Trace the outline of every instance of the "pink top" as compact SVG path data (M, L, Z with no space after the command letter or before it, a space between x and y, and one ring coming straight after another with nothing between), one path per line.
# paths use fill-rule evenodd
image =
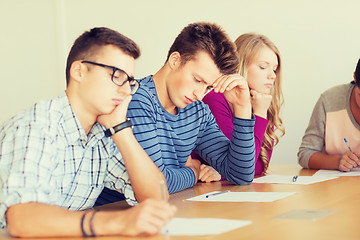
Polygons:
M327 112L326 115L325 138L325 150L327 154L334 155L343 155L348 149L344 141L344 136L346 137L349 145L352 150L357 153L360 153L360 130L352 123L348 113L347 109L331 112Z
M212 91L204 97L203 102L207 104L215 117L220 129L224 134L225 136L231 140L232 136L233 128L233 114L229 105L223 94ZM255 143L255 175L259 175L263 173L264 168L263 163L259 157L261 146L268 122L268 120L258 116L256 116L255 123L254 131ZM272 150L268 151L269 162L272 154Z

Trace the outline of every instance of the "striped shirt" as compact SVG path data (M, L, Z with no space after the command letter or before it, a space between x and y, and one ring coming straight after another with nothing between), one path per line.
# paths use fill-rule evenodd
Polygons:
M195 151L229 181L235 184L239 184L243 185L251 183L254 177L255 159L254 128L255 119L246 119L234 118L234 127L233 136L231 141L223 134L216 123L215 119L207 105L200 101L196 101L182 109L178 109L178 114L174 115L167 112L160 103L156 93L155 85L151 75L140 80L140 88L133 97L128 110L128 117L131 119L134 126L133 130L135 137L153 161L159 167L166 177L169 192L172 193L194 186L196 182L194 172L189 168L184 166L191 152Z
M104 187L115 189L125 194L129 204L135 204L136 200L120 153L111 138L104 137L104 127L96 122L87 136L71 107L65 93L53 100L41 101L28 110L21 112L4 124L0 130L0 227L6 227L5 213L8 207L18 203L39 202L58 206L73 210L80 210L91 208Z

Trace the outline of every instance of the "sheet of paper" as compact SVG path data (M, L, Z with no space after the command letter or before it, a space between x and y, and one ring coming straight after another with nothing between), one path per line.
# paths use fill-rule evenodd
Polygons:
M280 219L284 219L303 220L318 220L322 218L332 214L336 212L336 210L327 210L309 209L295 209L275 217L275 218Z
M161 230L161 234L175 235L212 235L219 234L236 229L242 227L246 226L252 223L251 221L237 220L226 219L216 218L174 218Z
M360 176L360 168L358 167L357 167L348 172L344 172L336 170L318 170L313 176L321 177L325 176L332 177L351 176Z
M272 183L291 184L296 184L305 185L335 179L338 177L334 176L299 176L297 177L295 183L293 180L293 176L272 175L267 175L263 177L255 178L252 183Z
M189 201L195 201L218 202L272 202L292 195L296 193L294 192L227 192L216 195L210 196L213 194L218 192L219 191L215 191L206 194L200 195L192 198L186 199Z

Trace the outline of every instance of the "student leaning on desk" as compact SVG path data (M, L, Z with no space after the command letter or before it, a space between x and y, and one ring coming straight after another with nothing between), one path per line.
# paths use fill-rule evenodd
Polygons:
M140 83L133 79L135 60L140 54L138 46L131 40L117 32L107 28L95 28L82 34L75 42L68 56L66 72L67 86L65 93L51 100L41 101L28 110L21 112L4 124L0 130L0 227L6 227L12 236L21 237L44 237L122 235L154 234L159 232L175 212L175 208L160 200L168 197L168 191L163 192L159 183L165 180L164 176L138 143L133 134L130 121L126 119L127 108L131 98L138 88ZM96 212L92 210L82 211L91 208L104 186L123 193L130 205L140 204L127 210L121 211Z
M298 154L299 163L303 168L324 169L337 169L343 171L349 171L360 164L358 153L360 153L360 60L359 58L354 75L354 80L350 83L336 86L324 92L320 97L314 108L309 124L301 143Z
M169 50L165 64L153 75L148 76L140 80L141 86L129 105L128 116L134 120L134 133L136 138L151 158L164 174L167 180L169 193L174 193L194 186L201 174L200 161L189 157L193 150L201 156L230 182L240 185L250 184L254 176L254 161L255 152L253 131L255 120L251 110L250 95L248 85L245 79L238 74L239 61L236 52L236 46L221 27L214 23L198 22L187 25L176 38ZM230 140L222 133L208 107L201 100L213 87L216 92L221 92L233 107L234 111L234 125L233 138Z

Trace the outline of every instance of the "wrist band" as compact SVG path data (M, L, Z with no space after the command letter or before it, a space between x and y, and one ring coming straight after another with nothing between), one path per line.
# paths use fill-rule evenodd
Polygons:
M90 219L90 230L92 235L90 236L92 237L96 237L95 231L94 231L93 227L93 223L94 217L97 211L98 210L94 210L92 215Z
M106 130L105 132L105 136L108 137L109 137L125 128L133 126L132 125L132 123L130 119L127 119L126 121L119 124Z
M81 230L84 238L85 236L86 238L90 236L85 232L84 227L84 220L87 213L88 212L84 212L83 216L82 214L81 223Z
M85 236L85 238L92 237L96 237L95 231L94 231L93 227L93 223L95 214L97 211L98 210L94 210L93 212L92 210L92 215L90 219L89 227L91 232L91 235L89 235L85 232L84 225L84 221L86 216L88 212L89 211L85 211L83 215L82 214L81 223L81 230L84 238Z

